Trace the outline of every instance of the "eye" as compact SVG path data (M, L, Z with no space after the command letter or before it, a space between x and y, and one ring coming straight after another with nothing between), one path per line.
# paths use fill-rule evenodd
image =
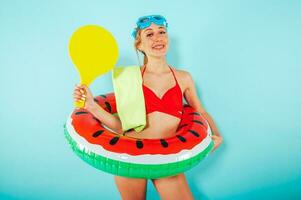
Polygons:
M164 31L160 31L160 34L165 34L167 32Z
M149 33L145 36L148 37L154 36L153 35L153 33Z

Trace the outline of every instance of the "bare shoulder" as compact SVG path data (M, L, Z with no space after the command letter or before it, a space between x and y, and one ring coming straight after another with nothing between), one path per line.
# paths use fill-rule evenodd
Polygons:
M181 69L172 68L175 72L178 78L186 80L192 78L191 75L188 71Z
M192 77L190 73L188 71L180 69L173 68L173 69L175 72L175 74L180 84L183 91L187 88L189 87L189 85L193 83Z

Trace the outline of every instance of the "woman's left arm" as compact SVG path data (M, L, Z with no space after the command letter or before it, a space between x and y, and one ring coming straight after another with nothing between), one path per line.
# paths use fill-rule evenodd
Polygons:
M194 108L203 116L204 116L208 123L212 131L212 138L214 142L214 151L222 142L222 137L217 128L211 116L207 113L197 95L197 94L194 82L190 73L186 71L182 71L184 72L183 79L185 85L184 96L188 104Z

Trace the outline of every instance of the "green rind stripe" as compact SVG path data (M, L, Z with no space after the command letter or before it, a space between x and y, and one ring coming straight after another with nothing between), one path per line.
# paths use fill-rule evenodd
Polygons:
M175 175L186 171L190 169L196 165L202 160L210 153L214 146L213 140L206 149L195 156L186 160L172 163L164 164L137 164L118 161L101 156L92 152L87 149L80 148L76 142L71 138L67 130L66 125L64 125L64 134L71 147L76 154L83 160L92 166L100 170L116 175L134 178L140 178L153 179L165 177Z

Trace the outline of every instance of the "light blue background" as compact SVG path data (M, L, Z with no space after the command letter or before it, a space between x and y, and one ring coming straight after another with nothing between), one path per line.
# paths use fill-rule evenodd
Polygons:
M166 16L170 25L169 32L171 43L168 59L169 63L177 68L189 71L193 77L201 100L205 108L211 115L224 138L223 145L197 166L186 173L189 184L196 199L212 200L245 199L301 199L301 161L300 157L301 143L300 103L301 53L301 1L258 0L248 1L228 0L144 1L140 0L126 1L16 1L2 0L0 4L0 75L1 91L0 106L0 199L56 200L61 199L119 199L119 194L114 184L113 176L97 170L80 160L70 149L63 135L63 123L73 108L72 97L73 86L80 80L68 55L68 42L71 35L79 26L90 24L97 24L105 27L112 32L118 41L120 53L119 65L127 65L138 64L130 34L137 18L142 15L158 13ZM107 73L92 84L91 89L95 95L112 91L111 74ZM150 181L148 187L148 199L160 199Z

